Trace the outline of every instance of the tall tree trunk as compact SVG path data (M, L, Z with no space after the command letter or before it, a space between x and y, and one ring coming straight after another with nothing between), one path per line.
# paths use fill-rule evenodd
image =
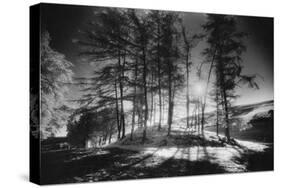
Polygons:
M150 125L152 125L153 118L152 120L153 116L154 102L153 89L154 75L152 70L151 77L151 87L150 85L151 93L151 101L150 116Z
M103 138L103 145L107 143L106 142L108 136L108 132L106 132Z
M133 140L133 136L135 124L135 107L133 107L132 121L131 132L130 140Z
M162 118L162 98L161 89L161 85L159 85L158 89L159 101L159 119L158 130L160 130L162 125L161 126ZM158 82L160 84L160 79L159 77Z
M197 103L195 103L194 117L194 127L196 133L198 120L197 111Z
M99 146L101 146L102 137L100 135L99 138Z
M208 88L210 81L211 75L215 60L217 54L217 50L216 48L212 57L211 63L208 75L207 83L204 96L203 100L202 109L202 122L204 125L205 118L204 111L205 113L206 101L208 92ZM202 126L204 126L203 124Z
M153 125L155 125L156 121L156 111L157 107L156 109L157 104L155 100L154 101L153 115ZM158 126L158 128L159 128L159 127Z
M166 109L165 102L165 94L166 93L162 92L163 93L162 98L162 117L163 119L162 123L165 119L165 115L164 115L166 110L165 107Z
M160 53L160 24L159 22L161 21L158 21L157 28L158 37L157 44L157 66L158 82L158 87L159 103L159 119L158 130L162 129L161 128L162 114L162 102L161 85L161 70Z
M230 137L229 120L229 115L228 106L227 95L225 85L225 80L224 69L224 65L220 58L218 62L218 70L220 85L221 95L223 100L223 104L225 113L225 124L226 122L225 129L225 135L227 139L228 143L230 141ZM221 52L221 49L220 50Z
M205 109L204 100L203 102L201 98L200 100L201 112L201 132L203 136L204 134L204 128L205 118L205 114L204 111L205 113Z
M188 129L189 125L189 108L190 104L189 93L189 67L188 62L188 58L187 56L186 69L186 73L187 71L186 76L186 83L187 81L186 86L186 116L187 114L186 122L186 126Z
M118 95L117 84L117 80L115 80L115 84L114 85L115 89L115 93L116 109L116 115L117 127L118 135L117 137L119 141L121 134L121 127L119 117L119 108Z
M199 135L200 133L200 110L199 97L197 100L197 129Z
M224 102L225 116L225 120L226 124L225 131L225 135L228 141L230 141L230 136L229 121L229 115L228 106L226 93L225 88L222 88L223 97L224 101L223 104Z
M142 127L142 119L143 119L141 111L142 106L138 104L140 103L138 101L137 115L138 113L138 127Z
M189 126L189 105L190 101L189 96L189 55L190 45L188 39L187 41L186 31L185 33L185 28L182 24L182 35L184 39L185 48L186 52L185 52L186 57L185 62L186 60L185 64L186 68L186 113L187 115L186 122L187 120L186 125L187 129Z
M134 88L133 103L133 109L132 120L131 135L130 139L133 140L133 135L135 124L135 119L136 103L136 96L137 84L136 86L137 81L138 67L138 62L136 59L135 66L135 70L134 75L135 73L134 85L135 83Z
M218 88L216 88L216 133L218 137L219 135L219 95Z
M120 98L120 110L121 120L120 120L121 122L122 134L121 138L123 139L125 136L125 122L124 113L123 96L123 82L124 72L125 56L124 57L123 65L121 64L121 60L120 51L119 53L119 60L118 58L119 70L120 74L119 79Z
M195 105L192 113L192 114L191 128L193 128L191 130L193 131L194 128L196 131L196 107Z
M113 124L111 124L109 135L109 137L108 141L109 139L108 143L110 144L111 142L113 131Z
M146 56L146 51L144 46L142 52L143 58L142 56L143 64L143 77L144 93L144 103L145 107L144 118L144 124L143 135L142 142L144 143L146 139L147 119L148 121L148 109L147 92L147 86L146 77L147 73Z
M174 111L174 100L176 91L175 84L172 90L172 97L171 101L172 99L171 113L171 125L173 123L173 119L174 115L173 117Z
M172 97L172 71L171 62L168 62L168 122L167 120L168 128L168 136L170 135L172 122L172 108L173 110Z

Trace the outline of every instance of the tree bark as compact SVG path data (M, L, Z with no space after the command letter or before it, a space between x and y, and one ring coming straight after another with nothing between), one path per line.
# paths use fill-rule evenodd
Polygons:
M186 123L186 127L189 128L189 108L190 104L189 93L189 72L188 63L186 65L186 73L187 71L186 76L186 83L187 81L186 86L186 116L187 114ZM188 57L187 60L188 61Z
M125 56L124 57L123 65L121 64L121 60L120 51L119 53L119 57L118 61L119 69L119 82L120 98L120 113L121 117L120 122L122 123L120 123L122 131L122 135L121 138L123 139L125 136L125 121L124 114L123 97L123 82L124 72Z
M154 75L152 70L151 77L151 87L150 85L151 93L151 101L150 116L150 125L152 125L153 117L154 102L153 89Z
M225 113L225 123L226 121L225 130L225 135L227 139L228 143L230 141L230 137L229 120L228 103L227 99L227 95L225 85L225 76L223 70L224 70L224 66L223 61L222 63L220 59L218 62L218 70L220 82L220 86L221 94L223 100L223 104Z
M168 106L169 104L168 109L168 123L167 121L168 127L168 136L170 135L172 123L172 108L173 110L172 97L172 71L171 62L168 62Z
M142 142L144 143L146 139L147 119L148 121L148 109L147 92L147 86L146 77L147 73L146 56L146 51L144 46L142 51L143 55L142 53L143 58L142 56L143 64L143 77L144 93L144 103L145 107L144 118L144 124L143 135Z
M204 130L205 116L205 112L204 114L205 110L205 106L206 105L202 104L202 100L200 100L201 106L201 134L204 135Z
M229 114L228 109L227 98L225 88L222 88L223 96L224 100L225 116L226 127L225 130L225 135L229 143L230 139L230 135L229 122Z
M159 103L159 119L158 130L162 129L161 128L162 114L162 102L161 85L161 70L160 53L160 24L159 22L161 21L158 21L157 28L158 37L157 44L157 66L158 82L158 87Z
M117 138L119 141L121 134L121 129L119 117L119 108L118 95L117 84L117 80L115 80L115 85L114 83L115 89L115 94L116 108L116 114L117 128L118 134Z
M108 141L109 139L108 143L110 144L111 142L113 131L113 124L111 124L109 136L109 137Z
M219 97L218 88L216 88L216 133L218 137L219 135Z
M131 135L130 139L133 140L133 135L135 124L135 119L136 103L136 91L137 87L136 83L137 81L138 67L138 63L136 59L135 66L135 73L134 71L135 75L135 80L133 100L133 109L132 120Z
M185 65L186 67L186 112L187 116L186 121L186 126L188 129L189 125L189 107L190 103L189 94L189 55L190 45L187 39L184 26L182 26L182 33L184 40L185 47L186 53Z

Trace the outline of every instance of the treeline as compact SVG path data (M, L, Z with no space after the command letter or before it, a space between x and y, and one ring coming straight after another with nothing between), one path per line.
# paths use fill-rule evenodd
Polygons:
M226 137L230 140L229 125L229 109L232 99L236 97L234 94L235 88L240 82L249 82L251 86L258 86L253 81L254 76L241 75L242 65L241 53L246 49L243 43L244 33L237 32L236 27L235 17L220 15L208 15L206 23L202 26L204 33L191 35L189 30L183 22L182 15L175 12L162 11L107 8L97 8L94 12L94 17L85 30L81 31L81 37L75 41L82 51L78 54L83 60L91 63L95 68L92 77L82 77L76 78L76 84L82 87L83 96L75 102L80 102L82 107L75 114L98 113L106 108L114 110L114 123L117 129L105 129L116 132L118 140L124 138L129 128L131 140L136 126L142 127L142 141L145 142L148 125L157 125L159 130L167 123L167 135L170 135L174 116L175 98L177 92L185 91L186 109L186 127L198 125L198 132L204 133L205 119L204 115L211 77L213 73L216 77L211 94L217 105L217 116L226 128ZM191 95L190 82L190 73L192 66L191 58L192 50L201 39L208 43L202 54L205 60L199 67L209 63L208 77L203 79L199 68L198 79L206 81L205 95L197 96ZM189 110L192 102L194 106L193 111ZM73 130L69 125L69 131Z

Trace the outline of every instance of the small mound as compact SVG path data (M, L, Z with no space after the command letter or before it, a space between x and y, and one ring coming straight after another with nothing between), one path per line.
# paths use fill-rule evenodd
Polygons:
M131 140L131 135L127 135L125 138L120 141L117 142L113 145L126 146L132 146L153 147L171 147L175 146L182 147L205 146L217 147L221 147L225 145L225 143L223 142L217 137L207 135L203 136L203 135L192 134L187 132L183 134L178 134L173 131L171 131L171 135L167 136L167 130L165 129L158 130L156 127L149 127L147 130L146 134L146 138L144 142L143 141L143 130L142 128L138 128L134 133L132 138Z
M222 143L219 139L213 138L208 138L201 135L193 135L189 134L191 135L174 135L170 136L173 138L175 144L181 146L189 146L187 147L196 146L207 146L216 147L220 147L224 146L223 141Z

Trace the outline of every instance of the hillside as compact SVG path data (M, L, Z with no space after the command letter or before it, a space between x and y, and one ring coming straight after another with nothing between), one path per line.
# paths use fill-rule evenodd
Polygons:
M263 142L273 142L273 122L274 104L272 100L253 104L236 106L231 109L230 118L231 125L230 128L230 132L232 137L240 139L247 140ZM216 132L216 112L211 113L207 114L206 122L209 122L206 126L206 130ZM220 122L219 133L223 134L224 132L223 122Z

